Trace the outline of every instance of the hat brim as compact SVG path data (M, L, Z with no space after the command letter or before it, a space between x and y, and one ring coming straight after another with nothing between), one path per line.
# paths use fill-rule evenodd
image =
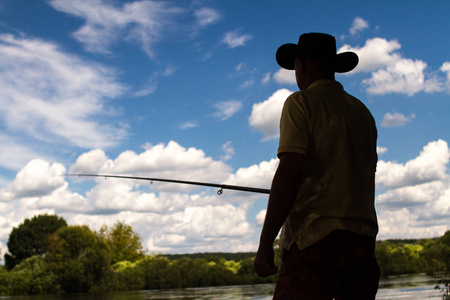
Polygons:
M294 44L285 44L281 46L277 49L276 56L276 60L279 65L283 68L289 70L294 70L294 64L298 45Z
M295 57L299 57L298 53L299 53L297 44L292 44L288 43L283 45L279 47L276 53L276 60L280 67L289 70L294 70ZM338 73L343 73L348 72L354 69L358 65L359 61L358 55L353 52L344 52L336 55L335 60L334 67L334 71Z

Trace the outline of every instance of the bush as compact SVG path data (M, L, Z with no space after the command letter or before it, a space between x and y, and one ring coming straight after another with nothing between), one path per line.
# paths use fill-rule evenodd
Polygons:
M117 290L139 290L145 288L145 277L144 268L138 266L138 262L122 261L112 265L115 272L117 280Z
M14 267L14 269L9 272L7 293L17 295L26 294L30 295L37 294L45 294L54 293L60 290L57 281L55 274L49 270L43 258L37 255L26 259Z

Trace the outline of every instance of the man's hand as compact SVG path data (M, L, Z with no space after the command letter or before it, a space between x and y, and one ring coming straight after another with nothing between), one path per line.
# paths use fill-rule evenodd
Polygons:
M274 252L273 247L269 247L259 248L256 256L254 260L254 265L257 272L258 276L263 277L267 277L267 276L275 274L277 270L277 266L275 266L274 261Z

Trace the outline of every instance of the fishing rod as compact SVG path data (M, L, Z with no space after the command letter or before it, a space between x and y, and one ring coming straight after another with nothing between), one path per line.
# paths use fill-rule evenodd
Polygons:
M241 191L249 192L266 194L270 194L270 189L266 189L250 187L222 184L211 183L188 181L178 180L157 178L141 177L128 176L116 175L89 174L66 174L62 176L69 177L75 176L80 177L102 177L106 179L109 178L130 179L149 181L152 183L153 181L175 183L182 184L204 186L220 188L217 192L218 196L222 194L224 189L234 190Z

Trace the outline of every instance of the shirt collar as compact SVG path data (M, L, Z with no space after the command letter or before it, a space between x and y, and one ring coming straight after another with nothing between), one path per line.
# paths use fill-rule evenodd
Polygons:
M341 84L337 81L330 79L321 79L316 81L309 85L307 89L313 88L314 87L327 85L330 86L335 86L343 88Z

